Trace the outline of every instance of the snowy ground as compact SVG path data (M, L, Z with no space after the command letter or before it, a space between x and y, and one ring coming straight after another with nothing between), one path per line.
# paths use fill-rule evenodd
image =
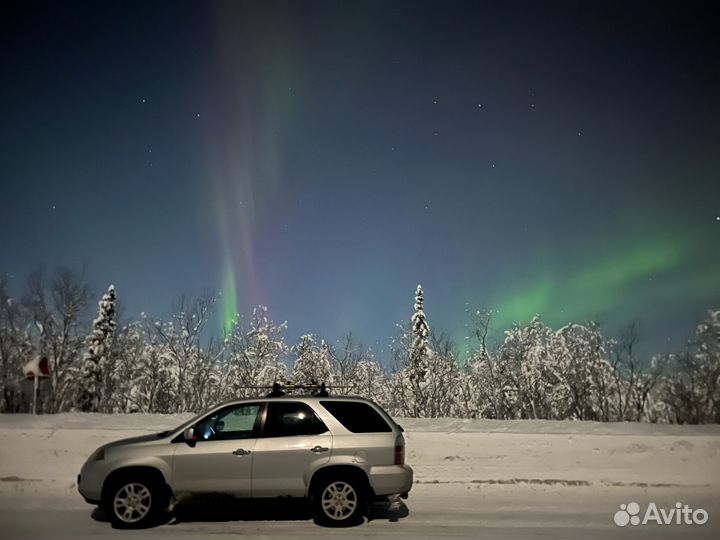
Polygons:
M74 480L84 460L94 448L111 440L169 428L179 424L188 416L63 414L54 416L0 415L0 538L86 538L110 536L168 538L188 538L243 535L256 537L363 536L433 537L444 536L506 538L636 538L720 538L720 426L671 426L533 421L514 422L398 419L406 429L407 461L415 470L417 480L405 507L393 509L377 504L369 524L341 531L316 528L303 509L262 505L254 507L188 505L170 524L139 534L112 530L102 516L78 496ZM648 525L616 527L611 519L621 503L637 501L644 510L649 501L668 509L678 502L706 510L710 516L706 525Z

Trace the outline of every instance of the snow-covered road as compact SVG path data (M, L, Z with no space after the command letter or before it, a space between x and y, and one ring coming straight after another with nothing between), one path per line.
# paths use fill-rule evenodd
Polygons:
M0 538L93 538L97 537L158 538L200 538L244 535L254 537L434 537L441 536L503 538L720 538L720 426L666 426L528 421L506 422L439 420L400 420L407 430L407 460L415 469L417 482L404 506L396 509L375 505L371 521L357 528L339 531L315 526L302 508L282 506L192 503L181 507L176 518L166 525L143 532L114 531L98 512L81 500L73 482L83 460L95 447L109 440L174 426L183 418L154 415L109 416L72 414L32 418L24 415L0 416ZM621 503L638 502L643 510L653 501L659 508L670 509L678 502L706 510L710 519L705 525L645 525L617 527L612 520Z

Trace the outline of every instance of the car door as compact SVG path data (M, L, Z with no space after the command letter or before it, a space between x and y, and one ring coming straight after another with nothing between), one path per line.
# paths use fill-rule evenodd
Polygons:
M304 496L306 492L306 483L314 470L328 462L332 447L332 434L307 403L279 400L268 402L261 434L256 443L253 459L252 497Z
M188 442L178 441L173 458L172 481L175 492L191 492L198 493L217 492L249 497L251 493L251 481L253 453L260 426L261 412L264 405L260 402L231 405L215 411L204 418L194 426L194 440Z

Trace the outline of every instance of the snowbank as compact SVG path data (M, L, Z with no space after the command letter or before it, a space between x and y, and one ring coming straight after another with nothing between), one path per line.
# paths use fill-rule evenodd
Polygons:
M605 424L586 422L506 421L440 419L432 420L398 419L406 430L407 462L415 469L417 487L438 485L481 486L491 489L578 489L591 491L620 488L655 489L697 489L713 494L720 488L720 426L679 426L636 424ZM193 415L112 415L69 413L34 417L29 415L0 415L0 503L6 507L61 507L86 505L76 492L75 479L83 462L96 447L112 440L176 427Z
M611 422L540 420L500 420L478 419L441 418L431 419L405 418L396 418L397 422L408 431L435 432L444 432L448 433L463 432L545 434L625 435L666 436L694 436L699 435L720 436L720 424L691 425L657 424L638 422Z

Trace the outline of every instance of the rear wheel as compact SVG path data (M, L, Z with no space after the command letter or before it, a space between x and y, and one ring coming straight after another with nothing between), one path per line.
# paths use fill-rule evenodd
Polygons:
M360 483L352 478L344 477L340 478L329 478L321 482L316 491L314 498L315 519L318 523L328 526L350 526L360 523L365 512L365 497Z
M156 524L158 519L169 503L167 492L159 482L150 479L139 477L123 479L113 483L112 487L108 491L108 498L103 505L110 514L112 525L117 528L144 528Z

